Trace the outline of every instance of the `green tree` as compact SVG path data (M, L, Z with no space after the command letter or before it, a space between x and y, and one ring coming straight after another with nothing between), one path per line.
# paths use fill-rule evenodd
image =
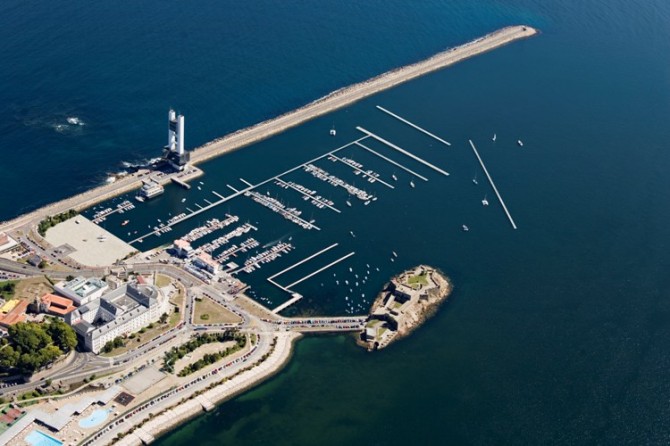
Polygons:
M41 325L33 322L26 323L19 323L14 325L9 328L9 335L17 349L23 353L26 352L35 352L45 347L51 342L51 338L49 336L44 330Z
M61 320L54 318L49 323L47 327L47 332L50 336L55 344L64 352L68 352L76 347L78 341L74 329Z

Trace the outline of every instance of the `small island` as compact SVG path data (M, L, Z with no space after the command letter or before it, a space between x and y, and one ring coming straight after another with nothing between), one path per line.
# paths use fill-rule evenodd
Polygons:
M445 301L451 293L452 286L447 277L434 268L426 265L420 265L402 273L391 280L377 297L372 305L367 322L358 344L370 350L382 349L395 341L407 336L416 329L435 313L441 303Z

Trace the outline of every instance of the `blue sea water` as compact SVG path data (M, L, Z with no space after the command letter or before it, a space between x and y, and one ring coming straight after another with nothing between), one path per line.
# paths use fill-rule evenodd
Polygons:
M258 181L335 147L326 130L336 121L339 143L358 137L355 125L363 125L450 171L448 180L431 173L429 183L383 193L378 203L331 220L322 212L314 214L324 233L296 238L308 253L327 245L327 233L373 260L385 259L380 276L366 285L368 295L396 271L421 261L437 265L453 278L456 288L449 304L416 334L381 353L365 354L344 337L316 337L300 341L288 369L267 383L164 437L158 444L468 444L666 444L670 434L667 375L670 354L669 245L670 85L670 4L663 0L635 1L432 1L416 2L387 1L255 2L119 2L82 5L5 1L0 8L0 101L0 187L0 220L101 182L120 162L152 157L165 142L165 110L171 105L186 114L188 147L287 111L332 91L510 24L525 23L541 28L541 35L486 54L380 94L264 142L205 164L204 184L221 192L243 172L247 180ZM487 210L479 204L486 187L474 188L470 178L479 169L466 141L471 137L477 144L520 229L513 232L495 201ZM342 291L317 280L304 283L305 300L297 311L339 312ZM164 196L136 211L129 226L179 210L183 191L171 187ZM375 110L378 103L451 140L449 151ZM232 204L230 211L268 218L250 204ZM260 293L269 292L260 277L250 279ZM348 229L355 226L361 246L347 238ZM263 237L287 234L279 224ZM391 248L400 254L394 266L387 262ZM68 125L67 118L76 116L86 125ZM110 219L109 229L120 233L118 220ZM458 230L465 221L472 227L467 236ZM519 137L526 142L523 151L513 144Z

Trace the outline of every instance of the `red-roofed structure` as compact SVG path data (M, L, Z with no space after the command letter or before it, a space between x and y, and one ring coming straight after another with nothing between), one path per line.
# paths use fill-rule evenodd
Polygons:
M17 323L22 322L26 319L25 312L28 306L28 302L22 299L13 309L6 314L0 317L0 325L8 327Z
M55 315L62 316L66 315L72 311L76 308L73 301L67 298L48 293L43 296L40 300L40 311Z

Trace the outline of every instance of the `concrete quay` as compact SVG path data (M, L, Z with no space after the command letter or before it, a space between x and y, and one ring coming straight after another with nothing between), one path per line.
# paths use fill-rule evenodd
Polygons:
M180 392L176 391L168 398L161 396L154 399L155 403L144 404L145 410L134 412L132 418L125 418L123 423L112 422L102 433L86 441L83 445L116 445L137 446L150 443L157 437L189 419L199 415L205 410L202 401L214 404L231 398L241 393L278 372L291 357L293 342L301 336L295 333L278 333L274 336L275 344L267 357L250 369L238 374L233 375L230 379L202 393L198 397L184 400L189 394L225 378L226 374L212 374L206 379L201 381L188 392ZM134 430L122 438L117 440L117 435L122 432L126 432ZM258 356L265 349L259 349L254 356ZM229 373L236 371L232 368Z
M348 105L379 92L459 62L518 40L527 38L537 34L537 30L529 26L518 25L503 28L459 46L448 49L422 61L387 72L366 81L337 90L304 106L280 116L237 131L195 149L191 153L191 163L196 164L273 136L297 125ZM113 183L101 186L67 199L59 201L0 224L0 231L9 232L34 221L38 221L49 215L53 215L72 209L83 209L110 198L140 187L144 176L149 177L146 172L139 172L127 176ZM198 169L186 175L179 175L182 181L187 181L203 173ZM169 176L157 179L162 183L171 181Z
M35 224L46 217L55 215L73 209L80 211L101 202L133 190L138 189L143 185L142 180L152 179L164 185L172 181L173 177L185 182L203 175L203 171L195 166L190 166L189 171L167 174L157 173L151 174L144 169L128 175L112 183L99 186L66 199L55 202L6 222L0 222L0 232L8 232L16 230L28 224Z
M527 38L537 34L537 30L529 26L518 25L503 28L459 46L448 49L422 61L386 72L371 79L335 91L302 107L277 117L240 130L197 148L191 154L191 162L198 163L267 138L312 119L351 104L372 95L424 75L518 40Z

